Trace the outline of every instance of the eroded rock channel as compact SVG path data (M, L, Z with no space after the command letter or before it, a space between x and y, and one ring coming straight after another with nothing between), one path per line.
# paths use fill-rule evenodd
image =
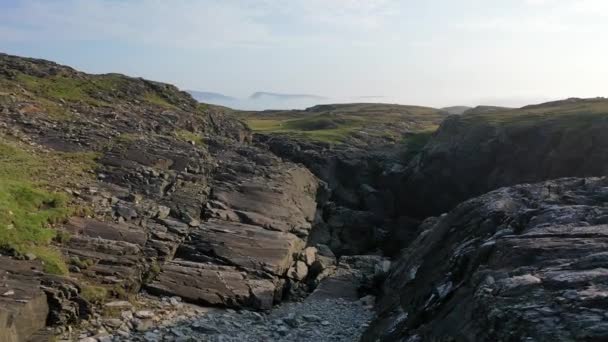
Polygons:
M0 341L48 341L52 336L85 342L136 341L416 341L600 341L608 339L606 231L608 219L607 149L605 99L574 99L497 113L479 110L444 120L435 135L424 133L425 143L414 152L405 144L381 138L382 125L352 136L352 141L337 145L286 135L253 135L248 127L224 109L200 104L173 86L119 75L89 75L46 61L0 55L0 145L28 177L22 185L20 175L2 181L9 193L25 189L31 196L44 196L43 189L30 189L31 184L43 183L60 197L42 200L30 211L61 212L53 221L54 233L28 249L5 240L0 258ZM417 128L440 124L445 115L433 109L423 109L430 119L421 125L415 108L390 107L390 111L403 110L395 136L417 135ZM1 229L20 232L19 211L9 210L1 217L12 217ZM344 105L311 107L306 113L324 112L334 120ZM35 172L24 172L33 164Z

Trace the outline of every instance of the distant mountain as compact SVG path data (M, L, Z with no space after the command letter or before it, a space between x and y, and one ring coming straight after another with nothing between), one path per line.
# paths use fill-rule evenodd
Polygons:
M227 102L233 102L237 100L236 98L224 95L219 93L209 92L205 92L188 90L187 92L191 94L193 98L200 102L215 104L223 104Z
M448 107L440 108L441 111L454 115L460 115L464 113L468 110L472 109L472 107L464 106L450 106L452 107Z
M189 90L188 92L199 102L223 106L240 110L257 110L274 109L278 110L291 109L302 109L317 105L329 101L324 97L315 95L303 94L289 94L266 92L256 92L247 98L237 98L213 92L205 92Z
M321 96L305 94L286 94L266 92L256 92L250 96L249 99L254 100L265 99L288 100L325 100L326 98Z

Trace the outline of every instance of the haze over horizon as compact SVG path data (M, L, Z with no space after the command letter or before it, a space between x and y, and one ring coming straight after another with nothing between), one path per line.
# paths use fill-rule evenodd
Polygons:
M569 97L602 97L608 69L603 57L608 54L608 45L602 43L608 24L608 2L597 0L496 0L490 5L484 0L449 1L445 0L413 1L383 0L295 0L287 2L272 0L175 0L170 2L155 0L8 0L0 3L0 52L49 59L92 73L117 72L175 84L183 89L214 92L238 98L245 98L258 91L293 94L312 94L335 100L375 97L373 101L432 106L436 107L485 104L515 106Z

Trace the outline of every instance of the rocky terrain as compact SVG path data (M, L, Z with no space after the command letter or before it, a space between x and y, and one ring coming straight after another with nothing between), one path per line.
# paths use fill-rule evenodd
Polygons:
M56 238L38 241L6 240L2 248L11 259L31 259L30 265L23 261L3 262L1 268L5 278L7 305L0 308L9 318L0 321L2 330L10 335L3 340L23 340L46 324L39 316L48 316L47 324L64 327L93 316L95 305L112 297L125 298L141 289L157 295L178 296L188 302L204 305L268 309L298 287L297 283L314 280L324 269L324 264L315 261L317 248L307 248L307 238L317 216L316 197L325 191L314 175L303 167L281 160L269 152L250 145L251 133L243 124L212 107L200 105L189 96L168 85L117 75L89 75L49 62L2 55L0 59L3 146L26 156L31 154L35 165L39 156L56 155L52 168L70 165L75 157L90 156L90 163L81 175L61 179L52 173L21 176L18 172L6 173L3 181L42 194L47 189L63 193L61 202L49 202L37 208L42 215L48 205L53 213L62 209L53 230L14 218L15 211L9 210L2 231L22 233L27 229ZM16 322L14 312L25 319Z
M445 111L424 107L366 104L316 106L303 111L238 112L200 103L174 86L115 74L90 75L51 62L0 54L0 341L47 341L51 338L89 342L132 341L346 341L381 341L599 341L607 338L602 308L604 295L603 230L607 225L608 181L600 176L608 175L607 143L608 101L604 99L573 99L516 109L477 107L449 117Z
M372 306L366 306L364 302L351 302L343 300L326 300L308 300L301 303L291 303L279 307L270 314L259 313L245 310L238 311L231 310L200 315L193 319L180 322L180 323L130 335L126 338L131 341L216 341L235 342L284 341L302 342L309 341L356 341L368 325L373 315ZM122 341L126 337L120 336L115 336L108 340Z

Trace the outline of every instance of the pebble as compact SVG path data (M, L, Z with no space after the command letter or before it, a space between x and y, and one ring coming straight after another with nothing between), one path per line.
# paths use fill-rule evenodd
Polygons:
M110 302L103 305L108 308L125 309L129 309L133 307L133 306L130 302L126 301L112 301L114 302Z
M98 342L98 340L94 338L90 337L84 337L86 338L82 338L77 341L81 342Z
M135 312L134 316L137 318L142 319L148 319L153 318L155 314L152 311L148 310L142 310Z

